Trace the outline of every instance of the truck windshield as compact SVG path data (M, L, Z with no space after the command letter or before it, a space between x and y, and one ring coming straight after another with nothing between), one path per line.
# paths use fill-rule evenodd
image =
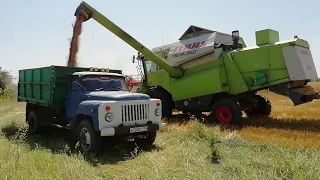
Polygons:
M84 75L82 78L81 83L84 87L85 88L89 91L108 90L106 91L113 90L121 90L128 91L128 88L125 82L125 81L124 77L120 76L104 75Z

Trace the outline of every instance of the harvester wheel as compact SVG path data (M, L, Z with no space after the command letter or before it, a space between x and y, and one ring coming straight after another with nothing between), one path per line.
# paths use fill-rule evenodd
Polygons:
M268 117L270 115L272 107L270 101L265 97L261 95L255 95L255 97L258 102L257 106L249 110L244 111L249 118L262 117Z
M229 98L221 98L214 103L212 109L211 118L216 122L220 124L236 124L240 122L241 122L242 116L241 108L237 102Z
M162 108L162 117L164 118L168 118L172 115L173 103L171 98L168 93L161 89L156 88L154 89L149 89L147 93L151 98L156 98L161 100Z

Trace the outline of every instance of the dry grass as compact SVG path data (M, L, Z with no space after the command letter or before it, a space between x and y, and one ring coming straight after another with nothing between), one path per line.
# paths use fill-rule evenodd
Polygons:
M246 140L254 142L261 142L269 144L275 144L279 146L290 148L295 148L300 147L320 150L320 100L314 100L313 102L298 106L294 106L290 99L267 91L262 91L258 93L265 96L272 102L272 112L270 118L266 119L252 119L244 118L244 126L240 128L236 127L228 128L235 134ZM172 122L169 128L180 130L184 130L189 128L188 122L186 121L182 123L175 119L171 119ZM310 83L311 86L320 91L320 83ZM207 125L208 127L217 129L217 130L226 128L215 125ZM220 133L224 133L224 131L220 131Z
M262 92L259 94L265 95L271 101L272 105L272 110L271 117L267 119L245 120L245 124L249 125L236 132L243 138L251 141L260 142L265 142L282 146L287 147L300 147L313 148L320 149L320 100L316 100L310 103L298 106L294 106L292 102L288 98L269 92ZM320 91L320 83L313 83L312 86Z

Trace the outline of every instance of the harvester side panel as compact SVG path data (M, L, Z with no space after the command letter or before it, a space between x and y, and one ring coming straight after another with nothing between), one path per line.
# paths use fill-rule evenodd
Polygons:
M230 94L236 94L248 91L248 87L239 68L237 63L236 62L230 54L227 53L222 56L225 68L227 80L228 81L229 91Z
M268 46L269 50L270 66L270 85L274 85L280 83L279 81L285 82L290 81L287 68L285 62L283 58L282 49L289 45L286 43L284 44L277 44L270 46Z
M268 88L268 86L280 83L289 81L288 71L282 54L282 49L289 44L279 44L270 46L268 45L257 46L249 48L244 49L233 53L234 59L245 80L245 81L248 86L249 90L255 90L264 88ZM240 91L237 92L240 93Z
M184 100L185 99L208 95L224 92L229 92L228 82L224 63L223 65L222 60L216 60L218 61L213 61L203 64L197 66L186 70L184 78L175 79L177 78L171 78L167 72L163 71L155 71L147 73L148 79L148 84L151 86L160 86L167 90L171 94L174 101ZM183 89L183 91L180 90Z
M254 86L268 85L269 65L269 50L267 46L263 47L257 47L251 48L247 50L238 51L232 54L235 62L244 79L245 82L248 87L248 89L252 90ZM240 93L244 91L236 88L234 89L233 89L232 93Z
M220 68L221 67L217 66L216 67L212 67L207 69L200 72L194 73L179 79L171 79L171 93L174 101L203 96L221 92L223 91L221 84L220 73Z
M297 80L314 79L318 79L318 77L310 50L302 47L292 46L288 46L290 47L286 47L282 50L285 62L287 66L289 75L291 80Z

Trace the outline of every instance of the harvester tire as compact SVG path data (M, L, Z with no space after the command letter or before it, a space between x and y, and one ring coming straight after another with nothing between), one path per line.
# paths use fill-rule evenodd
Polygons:
M222 98L214 102L212 109L211 115L211 117L214 121L220 124L238 124L241 122L242 118L242 114L240 106L236 101L229 98Z
M161 100L162 108L162 117L164 118L168 118L172 115L173 103L173 102L169 94L165 91L161 89L157 88L153 89L149 89L147 93L151 98L156 98Z
M271 102L265 97L261 95L255 95L255 97L258 102L257 106L249 110L247 110L245 111L246 115L250 118L264 117L268 117L271 113L272 105L271 107Z

